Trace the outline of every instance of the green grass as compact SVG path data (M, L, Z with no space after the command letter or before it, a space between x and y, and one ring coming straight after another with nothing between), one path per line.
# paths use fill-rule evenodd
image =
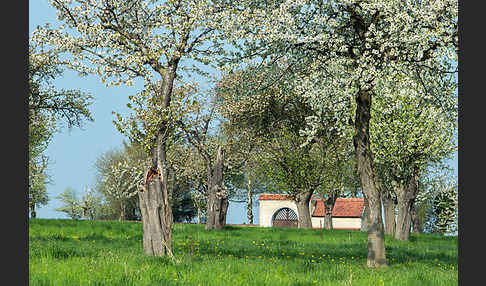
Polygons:
M227 226L223 231L206 231L203 225L177 224L173 226L173 244L177 262L165 257L148 257L143 254L142 241L142 224L134 222L83 221L31 219L29 230L29 265L30 285L215 285L425 285L458 285L457 258L457 237L444 237L433 235L412 235L410 242L395 241L386 235L386 251L389 267L382 269L370 269L366 267L367 243L367 234L363 232L339 230L328 231ZM194 255L191 257L190 236L194 243Z

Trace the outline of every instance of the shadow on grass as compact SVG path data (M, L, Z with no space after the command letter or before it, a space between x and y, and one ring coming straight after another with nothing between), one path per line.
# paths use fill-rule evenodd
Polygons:
M367 243L349 243L343 242L336 248L336 244L323 242L304 243L300 244L294 240L271 240L263 246L256 244L252 244L250 240L233 239L222 244L216 245L215 241L207 240L201 240L198 248L201 255L216 256L220 255L225 256L231 255L236 258L255 257L261 256L270 259L285 261L289 259L305 262L309 262L313 260L323 262L333 259L337 261L341 259L348 262L353 261L366 264L366 259L368 254ZM440 249L431 249L428 251L417 251L420 246L411 241L398 246L394 245L386 245L386 252L387 260L389 265L409 263L419 263L436 266L437 263L455 265L457 264L457 256L453 254L448 254ZM177 250L186 255L190 255L190 245L187 244ZM324 254L325 259L318 259ZM280 235L277 237L285 237L285 235Z
M319 244L315 243L302 249L297 249L294 241L277 241L281 244L277 246L274 245L267 248L266 247L256 246L247 241L240 240L228 242L215 248L211 241L201 241L198 248L201 255L217 256L218 254L226 256L231 255L236 258L255 257L261 256L267 258L286 260L290 258L305 261L318 260L324 253L327 260L329 256L333 259L337 259L341 258L351 260L360 257L366 257L367 252L366 245L356 244L347 244L341 248L335 248L335 245L323 243ZM190 254L190 245L178 248L183 254Z
M388 260L394 258L394 263L399 264L410 262L421 262L426 264L435 265L439 263L442 264L457 265L458 261L457 256L444 253L445 252L434 251L422 253L412 250L405 249L404 247L388 246L386 247L387 255Z

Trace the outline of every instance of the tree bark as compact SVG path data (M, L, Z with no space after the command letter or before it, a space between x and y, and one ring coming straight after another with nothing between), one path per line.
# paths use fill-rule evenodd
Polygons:
M397 198L398 203L397 204L398 210L397 225L395 233L394 238L400 240L409 240L410 236L411 220L411 202L406 196L406 192L400 186L401 191L398 191Z
M224 150L220 145L217 150L217 154L214 165L211 168L208 163L208 188L207 211L207 219L205 228L208 230L211 229L222 229L226 223L226 216L229 203L228 196L223 184Z
M156 145L152 152L152 166L145 173L145 181L142 189L138 191L143 227L143 244L145 255L161 256L172 255L171 225L173 220L169 197L172 191L168 185L168 170L166 160L166 149L167 137L166 132L169 127L167 121L161 123L157 132L156 139ZM168 63L165 71L163 71L162 82L160 86L155 87L155 97L160 97L162 101L162 108L165 109L169 108L177 68L180 58L172 58Z
M143 229L143 245L145 254L152 256L164 256L168 254L171 249L170 230L170 223L167 225L166 211L168 208L163 197L163 193L161 191L163 182L161 181L159 176L157 174L156 178L152 178L143 191L139 191L140 208L142 217ZM154 172L151 168L148 173Z
M332 220L332 208L331 208L326 205L325 206L325 213L323 221L323 228L329 230L333 229Z
M247 191L248 195L247 212L248 223L251 224L253 224L253 216L252 205L253 207L252 198L251 179L252 178L248 177Z
M368 202L365 195L364 198L364 209L361 218L361 224L360 231L365 231L367 232L369 230L370 224L369 209Z
M411 215L413 205L418 191L418 176L417 172L414 172L406 186L397 183L395 188L395 192L397 197L398 215L397 220L397 225L394 238L400 240L409 240L410 238L411 227L412 213Z
M305 229L312 228L312 222L311 218L309 205L313 192L313 190L309 191L303 191L296 194L295 198L295 202L297 207L298 213L298 228L303 228Z
M120 204L120 212L119 221L121 221L125 220L125 206L123 200L124 199L121 199Z
M360 89L356 98L357 104L355 122L355 134L353 140L356 152L358 171L360 178L363 194L366 198L368 202L370 225L368 232L368 250L367 263L368 267L381 267L386 266L385 244L384 233L384 228L382 218L382 213L380 189L376 185L375 175L373 167L373 160L370 147L369 132L369 126L371 115L371 94L369 91Z
M324 219L324 223L323 228L329 230L333 229L332 220L332 210L334 206L335 202L337 198L337 192L338 191L335 190L331 191L328 197L324 202L324 208L325 212Z
M384 209L385 223L385 233L389 235L394 235L396 226L395 215L396 205L395 201L393 197L389 192L385 192L382 196L382 200Z
M30 210L31 218L36 218L36 214L35 205L34 203L30 203Z
M414 202L412 206L411 214L413 225L413 232L418 234L423 233L423 226L417 211L416 204L416 202Z
M201 208L199 207L197 207L197 219L196 223L199 224L201 223Z

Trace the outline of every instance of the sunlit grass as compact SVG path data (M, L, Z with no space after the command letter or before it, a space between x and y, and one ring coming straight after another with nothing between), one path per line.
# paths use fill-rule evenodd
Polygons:
M319 285L457 285L457 237L443 237L432 235L413 235L410 242L395 241L386 236L386 251L389 267L382 269L370 269L366 267L367 243L367 234L363 232L339 230L327 231L229 226L219 231L206 231L203 225L176 224L173 228L173 246L177 262L168 258L148 257L142 254L142 224L134 222L79 221L35 219L30 221L29 236L29 263L30 285Z

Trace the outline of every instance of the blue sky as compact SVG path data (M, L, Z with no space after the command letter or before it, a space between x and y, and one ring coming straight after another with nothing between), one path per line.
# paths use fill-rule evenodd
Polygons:
M93 186L95 182L95 171L94 164L98 156L110 149L120 147L125 138L117 131L112 122L114 118L111 112L116 111L123 115L129 113L125 105L129 102L128 96L136 94L144 86L139 82L131 87L122 86L118 87L107 87L95 76L80 77L74 72L66 71L63 76L56 81L57 88L78 89L92 94L95 99L90 109L95 121L85 123L83 130L78 129L66 130L55 135L47 150L47 154L51 162L49 170L53 183L48 185L47 188L50 200L48 205L40 207L37 211L38 218L67 218L66 214L55 211L61 204L55 197L69 187L75 189L81 196L85 191L87 186ZM55 11L46 0L29 0L29 35L39 25L57 22ZM246 207L244 203L231 203L228 212L227 223L240 223L247 222L246 213ZM258 206L254 204L254 218L255 224L259 222ZM457 154L451 162L457 176Z
M70 187L74 189L81 195L85 192L87 186L94 186L95 180L95 171L94 164L98 156L111 149L121 147L124 136L118 132L112 122L114 118L111 112L116 111L123 115L128 114L129 109L125 106L129 101L127 96L135 94L143 88L141 81L130 87L123 86L117 87L107 87L95 76L79 77L75 72L65 71L64 75L55 82L57 88L78 89L93 95L95 99L90 108L95 122L86 122L82 130L77 128L70 130L66 129L55 135L47 150L47 154L51 162L49 166L49 173L53 182L47 186L48 193L50 200L48 204L37 209L37 218L69 218L63 213L54 210L61 206L61 202L55 198L67 188ZM42 25L48 22L57 23L55 11L46 0L29 0L29 36L38 25ZM231 203L228 212L227 223L240 223L247 222L245 203ZM258 207L254 206L255 223L258 223Z

